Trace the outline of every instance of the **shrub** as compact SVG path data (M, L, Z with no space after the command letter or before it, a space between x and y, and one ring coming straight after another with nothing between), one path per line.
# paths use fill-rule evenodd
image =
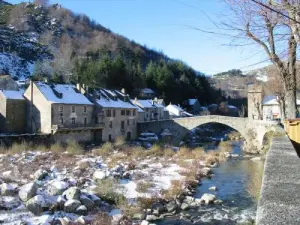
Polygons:
M181 180L173 180L172 179L170 188L166 190L162 190L161 194L163 195L165 199L170 200L171 200L175 198L179 195L182 191L183 184Z
M113 149L113 145L109 142L104 143L101 147L101 148L96 149L93 151L95 155L104 157L105 158L109 156L112 153Z
M94 219L91 223L91 225L112 225L112 219L108 214L103 212L98 212L100 213L97 213L95 218Z
M147 192L150 188L154 186L151 182L146 182L142 181L142 182L137 183L136 191L143 193Z
M65 150L61 144L60 142L56 142L56 143L51 145L50 147L50 151L56 153L61 153L65 151Z
M114 144L115 147L121 147L125 144L125 140L123 136L118 136L115 141Z
M30 147L28 143L24 141L21 143L13 143L13 144L8 150L9 153L12 154L23 153L21 152L29 151L30 149Z
M116 179L112 178L107 178L109 179L104 179L97 182L97 186L96 191L97 196L98 196L105 201L109 203L116 204L119 202L120 203L123 199L124 196L118 192L115 191L117 190L121 192L122 192L122 188L118 181Z
M185 159L193 159L193 155L191 149L186 147L181 147L179 151L177 153L178 157Z
M73 139L69 139L67 142L67 145L66 150L68 154L73 155L79 155L84 154L84 151L82 147L81 148L81 144L80 146L77 141Z
M164 149L164 156L169 158L172 157L176 154L173 150L174 149L169 148L165 148L167 149Z

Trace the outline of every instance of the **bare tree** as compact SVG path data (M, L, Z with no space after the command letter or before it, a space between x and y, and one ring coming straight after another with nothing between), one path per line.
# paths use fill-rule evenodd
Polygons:
M47 6L49 5L49 0L34 0L34 4L36 5Z
M296 116L296 58L297 44L292 27L292 23L291 20L274 11L269 9L276 6L273 0L259 0L255 1L249 0L225 0L229 5L234 15L234 17L230 23L224 23L225 29L234 32L238 32L237 37L239 38L244 37L260 46L265 52L268 58L275 66L280 76L280 80L283 84L284 96L284 100L283 102L286 113L284 115L288 118L293 120ZM262 3L263 5L254 3L256 2Z
M269 67L267 71L268 76L268 80L265 85L264 88L265 93L271 94L276 96L276 99L280 107L281 119L286 118L285 113L285 108L284 95L285 97L284 88L280 78L280 75L275 67Z

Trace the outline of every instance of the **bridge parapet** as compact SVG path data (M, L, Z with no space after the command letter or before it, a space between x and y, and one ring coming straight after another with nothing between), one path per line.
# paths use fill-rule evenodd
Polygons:
M208 116L199 116L191 117L177 118L169 120L157 121L146 122L142 122L138 124L138 132L149 131L154 132L160 134L162 130L166 128L170 130L174 135L174 144L179 143L186 134L191 130L195 128L204 124L211 123L218 123L226 125L236 130L244 137L245 141L245 149L249 151L254 153L260 151L262 148L264 135L271 130L275 130L277 126L277 122L253 121L249 121L248 118L236 117L231 117L215 115L210 115Z
M256 222L257 225L282 224L300 224L299 210L300 200L300 166L299 168L300 160L291 142L286 135L285 136L274 138L266 157L263 180L260 198L258 204Z

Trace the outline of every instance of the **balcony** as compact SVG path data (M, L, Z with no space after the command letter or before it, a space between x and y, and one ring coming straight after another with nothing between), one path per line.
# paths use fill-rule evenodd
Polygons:
M75 131L92 130L103 129L105 126L105 124L101 122L101 123L80 124L70 124L56 125L52 125L51 127L52 133L55 133L61 131Z

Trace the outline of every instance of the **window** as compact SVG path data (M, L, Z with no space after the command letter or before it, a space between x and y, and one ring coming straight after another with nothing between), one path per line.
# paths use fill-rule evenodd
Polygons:
M72 124L76 124L76 120L73 116L72 119Z
M11 115L11 119L14 120L15 118L15 113L12 113Z
M109 142L113 141L112 140L112 136L113 135L109 134Z
M113 111L113 117L117 116L116 115L116 111L114 109Z
M121 115L125 116L123 115L125 115L125 110L121 110Z
M59 112L63 112L63 106L59 106Z
M84 105L83 112L87 112L87 107L85 106Z
M130 110L126 110L126 115L129 116L130 116Z
M59 120L59 124L62 125L63 125L63 121L64 123L63 118L60 118Z
M133 121L133 125L135 126L135 122L136 123L134 119Z
M109 127L112 128L113 126L112 121L110 121L110 123Z
M133 116L136 116L136 110L133 110Z
M84 118L84 125L87 125L87 118Z
M124 130L125 129L125 125L124 121L121 121L121 130Z
M75 111L75 106L72 106L71 110L73 114Z
M130 120L127 120L127 126L131 125L130 124Z
M111 110L107 110L106 113L106 117L111 117Z

